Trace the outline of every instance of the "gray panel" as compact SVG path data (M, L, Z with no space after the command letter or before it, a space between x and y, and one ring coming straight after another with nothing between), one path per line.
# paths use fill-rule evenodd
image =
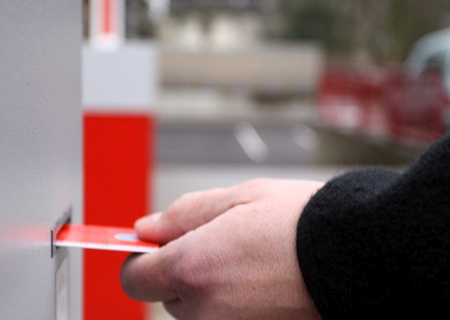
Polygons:
M72 205L74 209L74 220L81 221L81 118L80 97L81 0L0 1L0 226L0 319L16 320L37 319L55 319L55 273L64 250L60 250L54 259L50 259L50 229L59 216ZM79 318L80 308L80 285L71 281L70 290L73 319ZM79 253L72 271L79 278Z

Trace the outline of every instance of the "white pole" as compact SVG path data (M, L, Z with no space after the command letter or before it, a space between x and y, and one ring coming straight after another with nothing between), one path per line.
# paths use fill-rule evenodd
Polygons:
M100 50L115 50L124 42L125 28L125 9L124 0L90 0L90 42L93 47Z

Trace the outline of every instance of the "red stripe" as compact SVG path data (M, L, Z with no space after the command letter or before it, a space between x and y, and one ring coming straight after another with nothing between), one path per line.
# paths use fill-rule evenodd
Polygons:
M103 32L106 36L106 34L111 34L112 32L112 13L113 5L112 0L103 0Z

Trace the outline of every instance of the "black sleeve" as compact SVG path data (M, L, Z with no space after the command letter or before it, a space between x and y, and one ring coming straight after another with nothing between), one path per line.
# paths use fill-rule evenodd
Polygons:
M297 234L297 251L300 267L307 287L323 319L384 319L389 318L406 319L410 317L416 319L450 319L450 134L429 148L408 170L401 174L382 170L368 170L352 172L331 180L310 200L300 218Z

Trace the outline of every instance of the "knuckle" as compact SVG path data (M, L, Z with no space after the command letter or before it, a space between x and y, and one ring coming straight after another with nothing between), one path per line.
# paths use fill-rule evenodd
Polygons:
M180 198L180 202L183 203L190 202L194 199L195 199L199 192L190 192L183 194Z
M240 188L241 186L243 192L250 195L254 198L256 198L264 194L268 189L270 185L270 179L264 178L259 178L251 180L250 180L240 185Z
M194 192L190 192L192 193L188 193L184 194L180 197L174 202L172 204L170 207L170 211L176 214L182 211L183 211L188 204L192 202L195 197L196 193Z
M259 189L264 187L268 184L269 180L270 179L264 178L255 178L257 179L253 179L244 183L245 186L251 189Z

